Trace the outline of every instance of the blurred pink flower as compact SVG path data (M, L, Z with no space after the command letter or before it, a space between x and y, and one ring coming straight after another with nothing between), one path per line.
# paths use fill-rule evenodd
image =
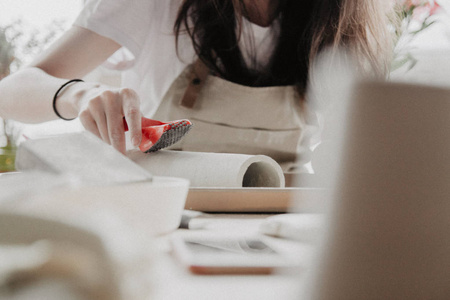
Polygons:
M417 22L423 23L427 21L428 18L434 15L439 12L442 8L436 0L393 0L394 4L399 8L404 19L412 19Z
M412 19L419 22L423 22L426 18L430 16L430 8L427 4L426 6L420 6L415 8L412 13Z
M430 14L429 15L431 16L435 14L441 10L442 10L442 8L439 4L438 2L434 1L430 1L428 4L428 5L430 8L430 12L429 12Z
M397 11L399 19L401 22L400 26L395 28L395 33L397 37L395 54L392 69L398 68L405 64L409 64L409 70L413 67L417 61L411 53L408 44L419 34L434 24L438 20L434 16L443 9L440 5L437 0L391 0Z
M401 9L407 13L414 14L416 14L415 10L419 10L419 14L421 12L426 12L429 16L433 15L441 9L441 7L437 1L435 0L394 0L394 3L400 7Z

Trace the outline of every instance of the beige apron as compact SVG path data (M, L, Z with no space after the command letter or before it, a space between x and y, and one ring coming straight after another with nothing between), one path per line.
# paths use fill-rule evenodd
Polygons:
M297 91L293 86L255 87L249 87L230 82L216 76L206 75L195 101L187 107L180 104L188 87L192 82L192 75L196 64L187 67L173 83L168 90L153 118L164 121L182 119L190 119L194 125L192 130L178 143L172 146L171 149L191 151L253 154L268 155L280 163L295 162L299 146L304 134L306 123Z

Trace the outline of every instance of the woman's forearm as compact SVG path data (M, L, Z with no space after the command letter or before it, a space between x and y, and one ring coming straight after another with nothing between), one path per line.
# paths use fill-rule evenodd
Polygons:
M52 103L56 92L69 80L82 77L98 66L121 47L112 40L80 27L74 26L67 32L53 45L38 57L32 65L13 74L0 81L0 117L28 123L37 123L57 119ZM66 119L78 117L84 127L124 154L125 151L124 117L126 122L134 145L139 146L141 138L141 123L140 100L136 91L126 88L119 88L91 82L73 82L60 90L56 99L56 109L59 115Z
M59 87L68 80L66 79L57 78L49 75L40 69L35 67L29 67L21 70L7 77L0 81L0 117L7 119L12 119L27 123L37 123L52 120L57 118L52 107L52 101L55 93ZM73 118L77 116L79 112L75 109L74 102L73 88L69 86L62 90L57 100L57 108L61 115L67 118Z
M35 67L29 67L15 73L7 77L0 81L0 117L6 119L11 119L26 123L38 123L53 120L58 118L53 109L53 99L56 92L69 79L58 78L50 75L39 68ZM66 118L77 118L80 106L79 102L86 93L90 90L101 86L97 83L75 82L61 89L56 100L56 107L59 114Z
M85 75L98 66L120 47L116 42L83 28L75 26L70 29L51 46L37 57L30 67L21 70L7 77L0 81L0 117L31 123L36 123L51 120L57 118L52 108L53 96L60 86L69 80ZM78 112L74 107L76 99L69 94L80 96L78 92L83 89L86 91L95 85L87 83L76 83L64 88L58 96L57 107L60 114L66 118L72 118L77 116Z

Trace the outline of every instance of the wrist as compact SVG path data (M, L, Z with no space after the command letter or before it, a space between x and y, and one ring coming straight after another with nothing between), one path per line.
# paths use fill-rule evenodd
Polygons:
M97 88L101 85L97 83L87 82L74 82L68 85L59 93L58 98L56 102L58 111L64 118L68 119L72 119L78 117L81 105L80 104L88 92L95 88Z

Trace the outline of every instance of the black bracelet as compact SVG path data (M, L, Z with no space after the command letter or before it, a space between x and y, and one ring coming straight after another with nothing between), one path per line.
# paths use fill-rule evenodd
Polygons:
M56 92L53 98L53 110L58 117L63 120L70 121L70 120L74 120L76 118L70 118L72 119L65 118L59 114L59 113L56 108L56 102L59 92L65 87L69 84L75 82L84 82L83 80L79 79L72 79L63 84Z

